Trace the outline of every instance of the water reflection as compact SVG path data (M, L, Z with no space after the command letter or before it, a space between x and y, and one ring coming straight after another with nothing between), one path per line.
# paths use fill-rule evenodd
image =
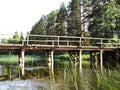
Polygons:
M16 65L6 65L8 66L2 65L0 67L0 80L3 80L1 81L0 82L0 90L107 90L105 89L110 90L110 88L114 90L119 90L120 88L119 83L120 85L120 72L115 70L115 71L112 70L109 74L105 74L101 75L99 71L94 69L88 68L83 68L82 73L79 72L79 62L75 63L74 63L67 61L67 63L66 63L63 61L59 62L55 61L54 68L55 66L54 71L51 70L51 66L47 63L43 63L42 61L40 62L34 62L37 64L30 64L26 63L25 70L25 80L21 80L19 77L19 73L18 66ZM5 81L5 76L2 76L4 75L8 76L6 80Z
M49 90L47 86L45 86L46 84L45 85L43 84L48 82L41 82L43 81L39 82L41 81L29 80L14 80L12 81L4 81L0 82L0 90Z
M0 66L0 74L1 76L3 72L3 68L1 64Z
M54 72L51 67L51 65L52 64L48 63L49 70L50 80L50 90L55 90L55 81Z

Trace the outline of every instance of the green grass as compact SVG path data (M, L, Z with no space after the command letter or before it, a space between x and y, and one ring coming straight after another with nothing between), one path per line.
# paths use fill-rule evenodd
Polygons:
M69 55L68 53L64 53L64 54L55 55L55 60L60 63L63 64L69 65L68 64L70 63L69 58L70 60ZM82 54L82 63L83 67L90 67L90 60L89 62L90 55L88 54Z
M18 55L0 55L0 62L3 64L18 64ZM56 61L62 64L66 65L70 63L69 58L69 54L67 53L63 53L61 54L55 54L54 57L55 61ZM46 60L46 59L45 55L43 58L43 56L35 55L25 55L25 62L28 62L40 60ZM82 57L82 61L83 67L89 67L90 66L90 62L85 60L88 60L89 56L89 54L83 54Z
M91 62L89 61L82 61L82 67L85 68L90 68L91 64Z
M82 54L82 59L84 60L88 60L90 57L90 55L88 54Z
M18 55L0 55L0 62L3 64L17 64L18 62ZM25 62L29 62L30 61L44 59L40 57L41 56L31 55L25 55Z
M53 56L56 58L61 59L65 60L63 59L68 59L69 58L69 54L67 53L62 53L64 54L60 54ZM82 54L82 60L89 60L90 56L89 54Z
M111 70L110 69L108 74L108 72L106 73L102 73L97 69L93 69L89 71L84 71L86 70L82 71L84 72L82 76L82 73L81 75L77 72L76 67L69 67L70 62L71 61L67 60L69 57L70 56L66 53L62 54L59 54L54 57L57 63L65 64L64 65L64 69L61 69L65 71L61 73L57 75L59 75L63 77L65 78L61 79L65 81L62 81L63 85L61 90L65 89L66 88L71 88L75 90L76 89L81 90L85 88L92 90L119 90L120 88L120 74L119 76L120 72L120 71L115 69ZM9 64L10 63L18 63L18 56L16 55L0 55L0 62ZM45 57L36 55L25 55L25 61L28 62L32 61L33 60L41 60L45 59ZM82 58L82 62L83 68L85 67L89 67L90 66L90 62L86 60L86 58L89 59L89 55L87 54L83 54ZM63 68L63 64L62 66L61 64L62 67L58 68L57 72L60 68ZM40 70L39 72L41 73ZM63 75L60 75L63 74L64 75L62 76ZM88 73L85 73L86 72Z
M17 55L0 55L0 62L3 63L13 63L17 62L18 58Z

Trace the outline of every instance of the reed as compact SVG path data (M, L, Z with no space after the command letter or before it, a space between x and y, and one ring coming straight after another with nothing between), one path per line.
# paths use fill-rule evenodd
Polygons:
M66 65L63 64L64 67L63 72L59 71L58 76L58 77L60 80L59 82L61 82L61 85L60 85L58 90L119 90L120 88L120 71L116 68L109 69L108 72L103 72L102 74L99 68L97 68L97 69L93 67L94 68L83 68L83 72L81 73L78 72L78 68L79 69L77 65L74 63L70 63ZM62 78L63 81L61 81ZM60 71L60 68L59 69Z
M61 54L60 56L56 55L55 58L55 67L54 74L52 73L50 69L45 71L46 70L39 70L41 69L36 70L36 72L35 74L35 70L31 71L28 75L30 75L35 78L41 78L41 76L42 76L46 77L44 75L49 76L50 80L50 83L51 89L58 90L120 90L120 70L117 66L117 68L113 68L110 66L109 66L110 68L104 69L104 71L105 72L101 73L99 68L90 68L90 62L85 60L84 62L84 60L86 57L89 58L89 54L88 56L87 54L83 56L83 63L82 61L83 68L82 73L79 73L79 62L75 64L75 63L70 62L68 58L68 54ZM33 62L35 61L37 67L40 67L41 65L42 64L38 63L38 60L44 60L45 62L45 57L38 56L32 55L33 56L25 55L25 62L29 62L32 63L28 66L33 67L34 67ZM18 56L16 55L6 56L8 55L0 55L0 62L9 64L10 62L13 63L17 63ZM11 78L13 75L12 71L9 71L10 75ZM59 85L55 84L59 82ZM13 70L12 67L11 70ZM41 75L42 73L43 75ZM87 68L84 68L85 67ZM19 75L19 72L18 73Z

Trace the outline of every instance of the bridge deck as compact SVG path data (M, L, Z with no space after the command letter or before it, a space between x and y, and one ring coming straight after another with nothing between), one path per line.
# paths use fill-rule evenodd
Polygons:
M26 50L85 50L92 51L90 50L94 51L101 50L101 49L109 51L117 49L119 49L120 47L106 47L92 46L65 46L61 45L57 46L49 45L34 45L30 44L32 45L28 45L14 44L0 44L0 50L8 50L23 49L24 48Z
M58 36L42 35L27 35L24 40L12 40L11 42L7 42L11 40L12 39L7 38L9 37L8 33L7 35L2 35L4 34L0 35L0 50L14 50L18 49L20 50L19 57L19 68L20 66L22 76L24 77L25 73L24 72L24 56L25 50L49 50L49 52L47 52L47 59L51 68L52 73L53 71L54 65L54 61L53 54L54 50L79 50L79 63L80 73L82 70L82 50L86 50L99 51L100 53L100 64L101 72L103 72L103 50L112 50L119 49L120 47L120 39L116 39L100 38L84 37L65 36ZM74 54L74 61L77 58L75 52ZM10 36L14 37L11 35L10 35ZM15 42L17 41L17 43Z
M120 48L120 39L115 40L117 39L105 38L97 38L87 37L83 37L67 36L59 36L43 35L29 35L25 36L26 38L27 39L19 40L19 44L13 43L6 43L5 41L10 39L8 37L13 35L2 35L4 34L0 35L0 42L1 40L0 46L0 50L5 50L20 49L25 48L23 49L30 50L52 50L50 49L59 50L81 50L79 49L86 50L101 50L99 49L108 50L112 50Z

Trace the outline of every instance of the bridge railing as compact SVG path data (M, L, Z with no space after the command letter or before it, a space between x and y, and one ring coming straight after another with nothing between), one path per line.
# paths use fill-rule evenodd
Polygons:
M88 37L84 37L68 36L60 36L44 35L29 35L28 37L27 35L26 43L27 45L31 44L36 45L46 45L51 46L49 45L54 46L68 46L66 47L70 46L85 47L97 47L95 46L99 47L97 46L108 47L116 47L120 45L120 39L104 38L98 38Z
M98 38L88 37L84 37L68 36L60 36L44 35L28 35L24 36L24 37L21 41L21 39L14 40L16 39L9 39L13 37L13 35L11 34L0 34L0 44L12 44L16 45L14 44L29 45L34 45L49 46L56 46L60 47L61 46L65 46L70 47L68 46L84 47L96 47L100 46L105 47L118 47L120 44L120 39L104 38ZM10 42L7 42L8 41Z

